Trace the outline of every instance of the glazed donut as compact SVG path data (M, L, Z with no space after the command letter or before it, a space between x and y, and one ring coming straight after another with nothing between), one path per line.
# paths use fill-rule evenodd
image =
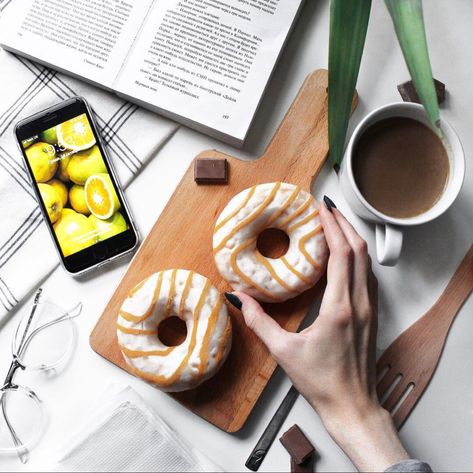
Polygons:
M328 256L328 249L318 215L319 205L309 193L292 184L278 182L256 185L237 194L222 211L216 223L213 236L213 247L215 262L222 277L227 280L233 289L243 291L262 302L279 302L295 297L315 284L324 272ZM266 228L276 228L284 231L289 237L290 241L287 253L281 257L276 259L265 257L257 250L257 237Z
M176 392L194 388L214 375L224 362L231 348L231 321L221 295L208 279L196 272L180 269L174 269L155 273L140 283L131 291L121 307L117 320L117 335L120 348L130 371L137 376L155 385L165 391ZM185 322L187 327L187 335L185 341L177 346L165 346L158 337L158 327L161 322L170 316L177 316Z

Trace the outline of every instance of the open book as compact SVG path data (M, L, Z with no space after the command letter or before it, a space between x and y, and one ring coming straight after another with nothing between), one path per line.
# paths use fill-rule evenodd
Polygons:
M129 100L238 147L242 145L275 65L304 0L14 0L4 11L0 24L0 43L4 48L108 89Z

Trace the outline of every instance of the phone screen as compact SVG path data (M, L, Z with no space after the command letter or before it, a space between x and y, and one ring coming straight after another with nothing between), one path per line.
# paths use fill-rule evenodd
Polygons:
M87 114L81 113L40 132L21 140L21 144L56 238L64 257L68 257L127 231L131 225L103 156Z

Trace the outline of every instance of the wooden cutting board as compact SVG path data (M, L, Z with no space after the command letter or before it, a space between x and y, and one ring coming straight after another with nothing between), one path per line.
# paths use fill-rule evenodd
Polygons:
M214 263L212 251L212 233L218 215L232 197L244 189L260 183L283 181L295 184L309 191L314 178L319 172L327 157L328 151L327 124L327 70L316 70L308 76L263 156L255 161L244 161L215 150L204 151L197 157L226 158L229 162L229 185L195 185L192 162L170 200L132 261L125 275L105 309L90 337L90 346L99 354L126 371L126 365L117 344L115 322L120 307L132 287L156 271L173 268L193 270L209 278L220 291L232 290L219 274ZM233 345L228 360L217 375L196 389L171 395L193 412L227 432L235 432L242 427L271 376L276 366L265 347L245 325L241 313L230 307L233 325ZM287 330L296 331L307 313L309 306L318 290L317 286L298 297L285 303L265 304L265 309Z

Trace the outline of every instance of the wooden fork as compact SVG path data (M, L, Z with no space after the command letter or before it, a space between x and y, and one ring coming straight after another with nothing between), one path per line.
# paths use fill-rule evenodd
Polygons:
M390 412L398 429L401 427L419 400L430 381L435 371L445 344L448 333L454 319L463 304L473 290L473 245L469 250L442 294L433 306L417 321L402 333L383 353L377 363L377 374L381 377L377 387L378 396L384 408Z

